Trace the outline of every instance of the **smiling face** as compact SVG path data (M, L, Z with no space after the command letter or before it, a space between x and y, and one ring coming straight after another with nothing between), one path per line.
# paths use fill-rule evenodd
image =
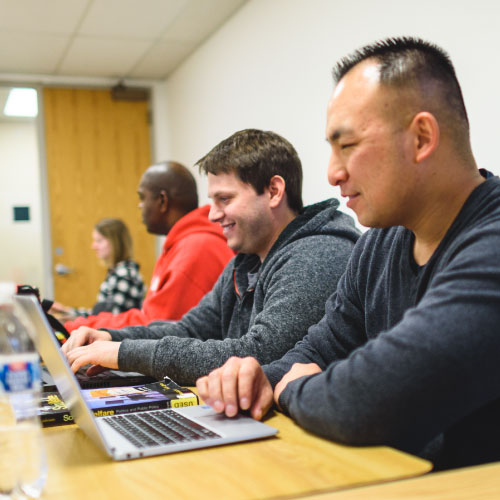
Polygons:
M411 155L412 149L412 136L409 132L406 124L411 120L411 115L405 112L404 99L400 99L396 90L381 86L378 79L378 67L376 62L367 60L354 67L343 77L333 92L328 105L327 116L326 137L331 146L328 174L330 184L340 187L341 195L348 198L347 206L354 210L361 224L371 227L386 227L405 223L415 207L415 192L417 184Z
M111 242L95 229L92 232L92 241L91 248L96 252L96 256L100 259L106 262L112 257L112 247Z
M274 231L271 212L269 191L265 189L262 195L258 195L252 186L243 182L233 173L222 173L215 175L208 173L208 194L212 201L209 217L211 221L220 224L227 239L227 243L230 248L241 253L257 254L263 261L274 241Z

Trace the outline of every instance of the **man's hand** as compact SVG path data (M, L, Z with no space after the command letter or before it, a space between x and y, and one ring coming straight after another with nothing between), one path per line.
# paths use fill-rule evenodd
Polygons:
M214 370L208 375L197 380L196 384L198 392L201 398L216 411L220 413L224 412L229 417L236 416L239 407L243 410L249 410L252 417L259 420L265 415L271 406L273 394L271 386L260 365L255 358L248 357L244 358L231 357L224 365Z
M94 329L88 327L82 326L71 333L69 339L63 344L62 349L63 353L68 354L72 350L76 348L87 344L91 344L98 340L107 341L111 341L111 336L108 332Z
M283 377L280 381L275 387L274 392L274 401L278 407L279 397L284 389L285 389L288 383L298 378L319 373L323 370L315 363L294 363L291 368Z
M69 351L66 355L71 367L72 371L75 372L81 367L89 364L93 365L87 371L87 375L91 376L101 372L105 368L118 369L118 353L121 343L117 342L101 341L97 340L86 346L77 347Z

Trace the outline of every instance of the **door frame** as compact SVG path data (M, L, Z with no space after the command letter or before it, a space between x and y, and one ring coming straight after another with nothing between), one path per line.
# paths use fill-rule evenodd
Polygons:
M41 75L22 75L22 77L5 75L0 75L0 82L1 86L20 87L29 87L37 90L38 114L35 120L36 133L38 144L38 163L40 186L41 224L43 293L46 298L54 298L54 283L52 271L53 265L49 199L48 180L44 117L43 88L52 86L74 88L85 88L96 90L109 89L119 83L116 79L85 77L76 78ZM155 88L159 82L154 80L136 80L132 81L120 80L124 85L132 87L136 86L145 87L150 90L150 149L152 162L156 162L155 135L155 110L157 106ZM155 250L158 256L160 250L163 238L156 238Z
M52 233L53 229L51 222L53 216L50 211L51 200L50 193L48 159L47 154L46 121L45 116L47 111L43 109L44 103L42 101L41 108L42 112L38 116L39 120L41 139L43 146L43 163L40 165L43 170L41 186L44 209L44 213L46 220L44 222L45 227L43 232L44 238L44 250L46 258L44 262L44 268L45 274L44 278L46 289L50 291L49 298L54 298L56 291L56 279L53 268L56 261L56 257L54 253ZM104 91L106 96L110 92L113 85L83 85L76 83L69 85L62 85L59 83L46 84L41 86L39 94L39 100L44 101L45 94L45 89L56 88L54 89L81 91L100 92ZM148 123L149 162L153 162L154 155L153 132L153 100L150 92L150 96L146 103L146 106L149 118ZM153 248L153 255L157 258L156 243ZM147 87L150 91L152 87ZM145 276L149 282L149 277Z

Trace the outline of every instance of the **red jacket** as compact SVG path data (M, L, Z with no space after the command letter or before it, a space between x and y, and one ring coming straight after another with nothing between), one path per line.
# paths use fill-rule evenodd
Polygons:
M178 320L189 310L196 305L205 294L210 291L227 263L235 255L227 245L219 225L212 223L208 220L209 206L207 205L190 212L180 219L172 228L165 240L162 252L155 265L150 285L141 309L132 309L119 314L104 312L85 318L78 318L65 324L66 330L71 331L81 326L88 326L94 328L118 328L137 325L145 325L156 320Z

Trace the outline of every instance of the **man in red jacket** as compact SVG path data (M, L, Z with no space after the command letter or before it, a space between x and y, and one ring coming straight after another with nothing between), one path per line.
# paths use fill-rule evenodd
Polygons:
M211 223L208 219L209 205L198 208L198 200L195 181L188 169L176 162L166 162L150 166L143 175L138 190L143 221L149 233L167 236L161 254L156 263L150 285L141 309L132 309L119 314L105 312L85 318L81 317L64 325L70 331L82 326L88 326L94 328L119 328L136 325L145 325L156 320L178 320L202 298L212 287L227 263L234 255L233 251L228 247L219 224Z

